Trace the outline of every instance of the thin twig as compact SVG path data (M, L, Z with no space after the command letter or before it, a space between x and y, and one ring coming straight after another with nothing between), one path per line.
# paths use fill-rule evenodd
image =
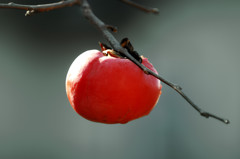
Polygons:
M123 2L134 7L139 9L145 12L150 13L158 14L159 12L160 11L156 8L150 8L137 3L130 0L120 0Z
M45 4L35 5L24 5L11 2L6 4L4 4L0 3L0 8L14 9L25 10L27 10L26 11L25 15L28 16L33 14L34 13L46 12L48 11L57 9L61 8L68 7L75 5L79 5L81 4L81 0L62 0L62 1L54 3Z
M166 80L146 67L138 61L130 54L128 53L127 49L123 48L120 44L115 38L109 31L109 29L114 31L114 27L105 24L93 13L87 0L65 0L67 1L62 1L54 3L38 5L23 5L14 3L2 4L0 2L0 8L18 9L23 10L27 10L26 15L30 15L33 13L40 12L44 12L69 6L78 5L82 6L82 11L83 15L101 31L103 35L112 47L115 50L123 54L140 68L147 74L151 75L155 77L164 83L172 88L182 96L191 106L203 116L207 118L211 117L223 122L224 123L229 125L230 121L226 119L224 119L210 113L204 111L200 108L183 92L181 87ZM138 8L148 12L154 12L138 4L132 2L128 0L122 0L122 1L131 5Z

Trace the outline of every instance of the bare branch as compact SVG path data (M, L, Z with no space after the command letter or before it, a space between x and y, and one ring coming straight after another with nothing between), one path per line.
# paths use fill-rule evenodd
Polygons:
M207 118L211 117L223 122L224 123L229 125L230 121L226 119L224 119L212 114L204 111L197 106L188 96L186 96L181 87L170 82L166 80L146 67L134 58L127 50L128 49L123 48L120 44L115 38L109 31L110 30L114 32L116 28L112 26L104 24L98 17L96 17L94 13L93 13L87 0L65 0L58 2L54 3L37 5L23 5L14 3L2 4L0 2L0 8L6 8L13 9L26 10L26 15L31 15L34 13L44 12L52 10L70 6L77 5L81 6L83 15L94 25L101 31L103 35L112 47L115 50L123 54L140 68L144 71L144 73L151 75L155 77L164 83L172 88L182 96L191 106L203 116ZM135 3L129 0L121 0L121 1L138 8L146 12L158 13L158 10L153 8L147 8L141 5Z
M28 16L34 14L32 13L37 13L44 12L61 8L68 7L75 5L79 5L81 4L81 0L62 0L62 1L54 3L47 4L35 5L24 5L11 2L7 4L4 4L0 3L0 8L14 9L25 10L26 10L25 16Z
M159 12L160 11L156 8L150 8L137 3L130 0L120 0L123 2L134 7L139 9L145 12L150 13L158 14Z
M159 79L159 80L163 82L172 88L182 96L195 110L199 112L201 116L203 116L207 118L211 117L216 119L226 124L228 124L231 122L227 119L224 119L213 114L205 111L198 107L187 95L183 92L181 87L177 85L171 83L164 79L158 75L156 74L152 71L148 69L147 73L148 73Z

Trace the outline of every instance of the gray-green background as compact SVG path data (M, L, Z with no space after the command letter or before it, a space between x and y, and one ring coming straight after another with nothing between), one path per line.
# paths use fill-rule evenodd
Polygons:
M157 105L151 113L147 116L124 125L106 125L88 121L77 115L70 106L65 93L65 76L72 61L81 53L89 49L99 49L98 41L105 41L101 34L83 18L78 7L66 8L36 15L29 17L24 17L24 11L0 9L0 159L30 159L34 158L69 159L169 159L209 159L240 159L240 153L240 70L240 2L231 0L194 0L184 1L164 0L138 1L143 4L159 8L160 12L157 16L145 13L121 3L117 0L90 0L90 4L97 15L108 24L118 26L119 32L115 35L118 40L128 36L136 50L148 58L163 77L182 86L187 94L199 105L206 110L230 119L232 124L226 125L216 120L203 118L193 109L175 92L163 83L163 92ZM15 2L35 4L49 2L45 1L15 0ZM0 2L9 2L5 0Z

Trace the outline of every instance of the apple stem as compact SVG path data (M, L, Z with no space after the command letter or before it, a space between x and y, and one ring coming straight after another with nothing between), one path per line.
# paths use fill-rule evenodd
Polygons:
M151 75L155 77L167 85L172 88L182 96L195 110L199 112L201 116L208 118L210 117L218 120L226 124L228 124L231 122L229 120L222 118L210 113L204 111L200 108L183 92L181 87L170 82L166 80L146 67L133 57L127 50L128 49L123 48L120 44L110 32L109 29L113 32L117 31L116 27L109 25L107 25L103 22L93 13L87 0L63 0L58 2L46 4L36 5L26 5L18 4L11 2L6 4L0 3L0 8L17 9L26 11L25 15L27 16L32 15L36 13L44 12L56 9L73 6L76 5L80 6L82 9L82 13L85 17L88 20L98 28L102 33L106 40L107 40L114 50L119 52L123 54L147 74ZM149 13L153 13L157 14L158 13L158 9L154 8L149 8L136 3L129 0L120 0L123 2L127 4Z

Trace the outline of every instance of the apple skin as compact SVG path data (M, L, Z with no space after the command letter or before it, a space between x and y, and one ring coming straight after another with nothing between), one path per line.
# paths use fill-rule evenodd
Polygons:
M109 124L121 123L123 124L149 114L156 104L160 96L162 85L160 84L160 80L150 75L145 74L141 69L128 59L112 57L110 56L104 56L103 53L97 50L89 50L79 55L70 66L66 79L66 93L71 105L76 112L83 117L91 121ZM144 65L156 73L157 72L147 58L142 57L142 64Z

